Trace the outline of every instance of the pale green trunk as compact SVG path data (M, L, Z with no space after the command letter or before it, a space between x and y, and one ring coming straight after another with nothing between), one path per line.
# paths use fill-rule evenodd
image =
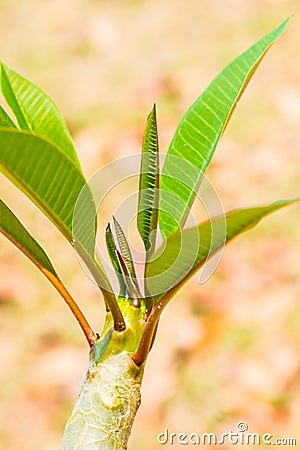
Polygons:
M64 436L61 446L61 450L70 450L79 449L94 450L98 449L105 450L127 450L127 444L134 419L141 400L140 388L143 370L137 367L126 352L123 352L105 359L98 365L92 360L84 382L71 416L66 425Z
M136 346L136 338L132 330L128 328L123 332L116 332L109 324L109 318L102 337L91 350L89 368L70 418L67 422L60 450L126 450L133 422L141 402L141 395L140 391L143 373L143 367L138 367L132 360L131 356ZM137 327L142 326L142 321L137 320ZM140 319L140 312L134 312Z

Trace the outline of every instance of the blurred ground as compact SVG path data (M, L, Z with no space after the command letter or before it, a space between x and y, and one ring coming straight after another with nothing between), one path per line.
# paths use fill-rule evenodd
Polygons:
M14 0L1 0L0 5L0 54L5 63L42 87L58 104L70 126L86 176L92 175L96 169L118 157L139 151L146 116L155 100L158 104L161 150L165 151L182 113L227 62L290 15L292 19L287 32L269 53L244 95L216 153L209 175L221 196L225 209L261 203L299 194L300 126L300 4L298 0L205 1L189 0L117 1L63 0L18 2ZM237 422L246 421L250 431L297 438L300 446L299 424L300 408L300 355L299 206L293 206L269 218L256 229L229 245L215 275L205 285L199 286L195 277L169 306L162 320L155 346L150 355L143 388L143 402L136 421L129 448L151 450L160 448L156 436L166 428L173 432L220 432L236 429ZM65 422L68 417L87 366L88 350L77 326L60 298L30 263L4 238L0 236L0 447L9 450L53 450L58 448ZM7 181L1 176L1 195L46 249L55 266L97 330L101 329L103 314L102 302L97 290L82 272L72 251L49 222ZM164 448L182 448L176 444Z

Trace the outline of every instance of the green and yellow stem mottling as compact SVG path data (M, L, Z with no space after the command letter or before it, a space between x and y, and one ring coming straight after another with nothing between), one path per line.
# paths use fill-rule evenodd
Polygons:
M133 422L141 402L141 388L144 366L139 367L132 361L132 356L138 345L138 335L140 338L144 325L141 310L128 305L127 312L127 329L121 332L115 331L112 325L112 320L109 312L104 330L101 337L91 349L89 368L70 418L67 422L60 450L126 450ZM129 323L136 323L132 328Z

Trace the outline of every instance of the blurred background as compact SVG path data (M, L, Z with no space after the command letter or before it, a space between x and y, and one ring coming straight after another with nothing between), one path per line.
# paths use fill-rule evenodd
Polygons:
M292 16L287 32L270 51L245 92L223 137L208 173L226 209L263 203L299 194L300 170L300 6L299 0L205 1L154 0L150 1L30 0L24 2L0 0L0 57L9 66L43 88L58 104L71 130L87 178L100 167L119 157L140 151L145 121L154 101L158 104L160 147L165 152L181 116L216 74L233 58L288 17ZM148 360L143 387L143 399L129 444L130 450L160 448L156 436L166 428L175 433L235 431L239 421L248 423L248 431L297 438L300 446L299 424L300 410L300 332L299 206L292 206L266 219L254 230L229 245L215 274L205 285L199 286L197 276L186 285L168 307L161 321L156 342ZM9 450L58 450L66 420L69 416L88 364L88 347L80 330L60 297L30 262L1 235L0 238L0 447ZM47 219L1 175L1 196L44 247L57 270L97 331L101 330L104 314L101 296L79 266L73 251ZM175 443L164 448L182 448Z

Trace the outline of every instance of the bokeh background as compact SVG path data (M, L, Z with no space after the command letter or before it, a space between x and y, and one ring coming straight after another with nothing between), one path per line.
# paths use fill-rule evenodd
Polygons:
M288 16L292 17L287 33L270 51L242 98L220 144L208 174L220 195L226 209L266 202L299 194L300 167L300 4L298 0L205 1L189 0L116 1L67 0L39 1L0 0L0 55L4 62L43 88L58 104L71 129L85 174L89 177L100 167L116 158L139 151L146 117L155 100L158 105L161 150L166 151L171 137L182 114L224 65ZM270 433L277 437L295 437L300 445L299 423L300 411L300 332L299 206L293 206L267 219L254 230L238 239L227 248L217 271L205 285L199 286L196 277L177 295L162 318L156 343L149 358L143 389L143 402L134 426L129 449L158 450L157 434L167 428L172 432L224 432L235 429L238 422L245 421L251 432ZM59 296L30 262L0 235L0 447L7 450L53 450L59 447L64 425L70 413L88 363L88 348L77 325ZM72 250L55 229L23 195L1 176L1 196L45 248L58 271L96 329L101 330L104 312L99 292L82 271ZM182 448L178 443L164 448Z

